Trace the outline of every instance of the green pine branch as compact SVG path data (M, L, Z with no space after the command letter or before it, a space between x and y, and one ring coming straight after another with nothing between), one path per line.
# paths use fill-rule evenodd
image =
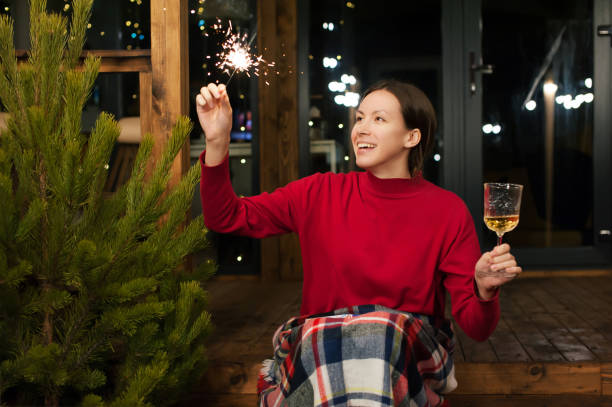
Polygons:
M30 0L32 45L28 60L18 65L13 44L13 21L0 15L0 101L10 115L6 129L0 135L0 322L0 404L5 394L27 394L24 403L54 406L64 403L94 406L169 404L181 397L181 389L194 383L206 365L204 340L209 333L211 325L203 283L215 272L215 265L209 260L189 274L183 270L186 257L207 246L206 233L201 216L191 221L187 216L199 177L199 164L194 165L175 186L168 186L172 164L193 129L187 117L179 119L155 164L151 160L154 140L149 134L142 140L129 181L111 196L103 193L112 153L120 130L112 114L101 113L90 135L81 134L81 113L93 87L100 68L101 59L89 57L79 62L93 0L74 0L70 23L62 16L46 12L45 0Z

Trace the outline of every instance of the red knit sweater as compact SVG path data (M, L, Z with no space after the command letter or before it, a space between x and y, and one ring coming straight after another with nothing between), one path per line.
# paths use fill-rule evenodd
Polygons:
M477 340L484 340L493 332L499 318L499 305L497 296L485 302L475 294L474 270L480 251L472 218L463 201L453 193L438 187L419 176L411 179L380 179L367 172L354 172L346 174L316 174L293 182L272 192L239 199L233 191L229 177L228 159L218 166L210 167L204 165L205 151L200 158L202 163L201 194L205 224L211 230L260 238L290 232L297 232L301 244L303 267L302 315L320 313L351 305L378 304L397 310L444 317L445 293L450 293L453 317L468 335Z

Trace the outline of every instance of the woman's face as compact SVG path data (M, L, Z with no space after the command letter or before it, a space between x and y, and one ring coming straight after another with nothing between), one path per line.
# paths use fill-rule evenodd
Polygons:
M356 121L351 133L352 144L355 152L357 166L370 172L379 178L409 178L410 174L408 166L408 155L411 148L418 144L421 132L417 129L408 129L405 124L398 99L391 93L385 90L377 90L364 97L356 113Z

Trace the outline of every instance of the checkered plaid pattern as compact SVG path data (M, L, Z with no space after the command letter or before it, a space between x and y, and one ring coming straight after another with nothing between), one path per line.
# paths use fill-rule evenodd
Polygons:
M358 406L362 407L399 406L422 407L447 405L442 395L456 388L452 355L454 343L450 321L422 315L400 312L376 305L365 305L335 310L329 313L303 317L294 317L278 328L273 339L274 359L265 361L258 382L259 406L264 407L291 406Z

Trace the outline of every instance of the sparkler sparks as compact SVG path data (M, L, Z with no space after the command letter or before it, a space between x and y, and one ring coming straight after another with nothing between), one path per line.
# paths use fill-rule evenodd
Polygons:
M241 35L233 32L231 20L225 34L225 40L222 44L222 51L217 54L218 60L215 65L219 69L230 76L228 83L236 72L240 73L244 72L247 76L251 77L251 74L258 76L260 75L260 70L265 68L275 66L274 62L269 63L260 55L254 54L251 50L251 46L256 36L257 35L253 35L249 42L247 33ZM220 25L215 24L214 28L220 28Z

